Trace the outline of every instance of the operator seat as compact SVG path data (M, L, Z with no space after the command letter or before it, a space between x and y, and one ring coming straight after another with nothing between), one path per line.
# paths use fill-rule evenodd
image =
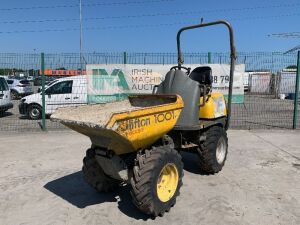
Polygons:
M212 74L212 70L211 68L207 66L202 66L204 67L198 67L193 70L190 74L189 76L192 80L196 81L200 84L206 86L206 93L204 94L207 94L211 91L212 87L213 79ZM204 89L202 88L200 88L201 92L201 95L203 95L203 93L202 93Z

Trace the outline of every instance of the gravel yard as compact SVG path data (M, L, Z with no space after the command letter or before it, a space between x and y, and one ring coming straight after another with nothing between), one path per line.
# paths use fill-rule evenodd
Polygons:
M236 224L300 224L300 131L242 131L230 130L229 135L229 152L228 159L224 168L219 174L212 176L200 174L197 165L197 157L184 152L183 157L185 165L183 185L175 207L163 217L159 217L153 220L139 212L131 202L129 187L122 187L118 191L108 194L97 193L84 182L81 171L82 159L90 143L89 139L79 134L67 131L61 131L41 133L0 133L0 224L11 225L70 224L74 225L113 224L131 225L138 224Z

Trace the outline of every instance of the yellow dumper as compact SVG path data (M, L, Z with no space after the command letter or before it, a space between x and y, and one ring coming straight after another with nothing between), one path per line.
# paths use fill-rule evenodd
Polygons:
M51 120L58 121L72 129L89 137L92 143L91 148L87 150L83 163L83 173L86 181L99 192L104 192L113 190L122 184L130 184L133 202L141 211L154 217L162 215L174 206L182 184L183 170L183 165L179 151L187 151L195 153L199 159L199 168L210 175L219 172L224 165L228 150L227 130L229 126L231 107L233 76L235 61L235 53L233 31L229 23L224 20L181 28L177 34L178 66L172 67L161 84L155 87L151 95L131 95L125 101L102 104L97 104L72 107L60 108L51 116ZM183 31L220 24L225 25L229 31L230 39L231 61L228 99L226 104L223 94L212 92L212 72L210 66L198 67L192 71L188 68L182 66L183 60L180 45L180 36Z
M158 140L170 131L175 125L183 107L183 101L180 96L172 95L136 95L134 96L129 96L128 99L120 102L115 102L104 104L87 105L78 107L71 107L61 108L52 115L50 119L59 121L66 126L89 137L94 145L101 148L113 150L116 155L120 155L137 151L148 147Z

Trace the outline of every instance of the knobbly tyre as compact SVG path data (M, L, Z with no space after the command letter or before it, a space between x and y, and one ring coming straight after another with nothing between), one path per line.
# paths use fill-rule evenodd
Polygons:
M122 184L131 184L131 193L133 202L141 211L154 217L162 216L174 206L182 184L183 164L179 151L187 151L195 153L199 159L199 169L210 174L218 173L224 165L227 156L228 146L227 130L230 122L233 76L236 55L234 46L233 29L227 21L217 21L181 28L177 35L178 65L174 67L167 73L163 82L155 88L152 95L130 95L126 101L110 103L61 108L52 115L51 119L57 121L74 130L89 137L92 143L91 148L86 151L86 155L83 161L83 174L86 181L99 192L105 192L113 190ZM212 93L212 73L210 67L197 67L191 73L189 68L183 67L183 59L180 44L180 35L184 31L213 25L225 25L229 30L231 56L229 88L227 106L222 93Z

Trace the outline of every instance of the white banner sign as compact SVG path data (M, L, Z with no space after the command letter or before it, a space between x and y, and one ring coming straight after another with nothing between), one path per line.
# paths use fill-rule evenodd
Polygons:
M88 86L88 102L106 102L119 100L124 98L131 93L152 93L154 85L158 85L163 81L166 74L174 65L156 65L148 64L144 65L126 64L112 64L108 65L98 64L89 64L86 68L87 72ZM228 94L230 65L224 64L206 64L208 65L185 64L184 67L190 67L191 71L195 68L201 66L208 66L212 68L213 82L213 92L220 92L226 95ZM244 94L243 77L245 69L245 64L236 65L234 74L233 87L233 103L242 103L244 100Z

